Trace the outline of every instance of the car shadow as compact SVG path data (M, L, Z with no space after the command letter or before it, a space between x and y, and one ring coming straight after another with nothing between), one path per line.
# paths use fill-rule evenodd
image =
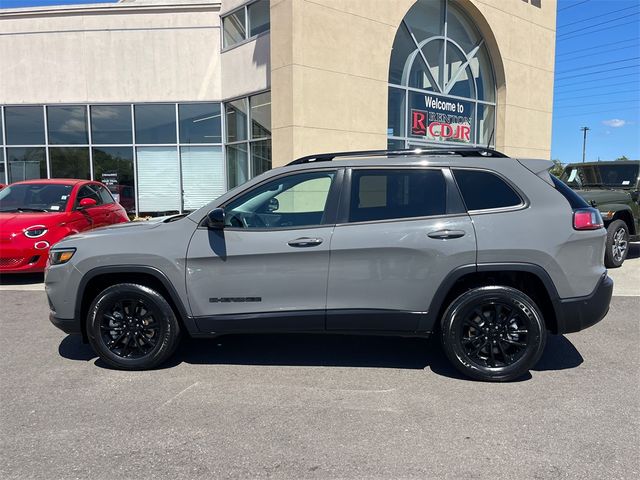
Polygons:
M10 274L6 273L0 275L0 285L25 285L40 284L44 282L44 273L26 273Z
M172 358L158 369L172 368L182 363L212 365L294 366L351 367L411 369L421 370L428 368L436 374L455 379L470 380L457 371L448 361L437 337L429 339L374 336L294 334L245 334L223 336L213 339L202 339L184 338ZM550 335L543 355L533 371L550 371L574 368L583 363L583 358L571 342L563 335ZM107 369L112 368L98 358L90 346L82 343L80 337L70 335L63 339L59 347L60 355L68 359L80 361L90 361L95 359L95 365ZM532 377L529 373L516 381L528 380Z

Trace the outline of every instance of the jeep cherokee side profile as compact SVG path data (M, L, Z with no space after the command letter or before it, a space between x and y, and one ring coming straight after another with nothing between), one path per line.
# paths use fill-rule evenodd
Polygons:
M613 285L603 265L605 234L600 214L564 184L548 173L551 161L510 158L493 150L474 148L333 153L302 158L285 167L273 169L232 190L197 211L163 221L126 224L72 236L53 246L45 279L52 323L67 333L80 334L106 363L121 369L150 369L170 358L183 331L196 338L247 332L300 332L418 336L439 335L449 360L464 374L481 380L506 381L519 377L535 365L544 350L547 333L577 332L601 320L608 311Z

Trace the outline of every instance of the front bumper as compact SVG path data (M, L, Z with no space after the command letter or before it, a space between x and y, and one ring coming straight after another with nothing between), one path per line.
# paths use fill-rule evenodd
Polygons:
M80 321L76 319L64 319L56 316L54 312L49 313L49 319L52 324L67 334L80 334L83 332L81 330Z
M0 261L0 273L39 273L44 271L48 257L49 247L42 249L36 249L32 247L23 249L5 248L1 248Z
M613 280L605 273L592 293L588 296L568 299L560 299L555 306L558 331L559 334L578 332L591 326L602 320L608 312L613 290Z

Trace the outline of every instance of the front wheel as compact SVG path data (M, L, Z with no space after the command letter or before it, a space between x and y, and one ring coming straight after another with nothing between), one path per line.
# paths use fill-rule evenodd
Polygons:
M127 370L142 370L154 368L168 359L173 353L178 345L180 334L179 324L171 306L161 294L146 286L134 284L117 284L104 289L94 300L89 310L87 321L87 331L90 344L102 360L114 367Z
M622 265L627 256L629 244L629 232L627 224L622 220L615 220L608 226L607 230L605 260L605 266L608 268L616 268Z
M508 381L521 377L538 362L543 352L546 341L546 330L542 314L534 301L518 289L502 286L490 286L471 289L454 300L448 308L442 320L442 342L446 355L456 368L464 374L473 378L486 381Z

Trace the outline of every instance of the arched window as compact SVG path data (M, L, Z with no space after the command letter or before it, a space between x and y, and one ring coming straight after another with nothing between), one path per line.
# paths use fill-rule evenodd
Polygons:
M493 71L485 43L473 24L454 2L447 0L418 0L405 16L397 32L392 49L389 75L388 148L401 148L432 144L463 144L471 146L495 146L495 135L496 89Z

